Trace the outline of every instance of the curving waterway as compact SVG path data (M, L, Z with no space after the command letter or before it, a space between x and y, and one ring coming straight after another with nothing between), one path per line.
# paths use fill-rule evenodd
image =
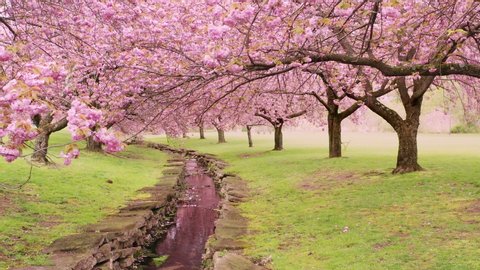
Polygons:
M220 199L216 191L212 178L205 174L202 168L198 165L196 160L192 159L186 162L186 190L183 198L179 200L175 222L175 226L170 227L165 238L157 243L155 247L155 253L159 256L169 256L161 266L155 266L152 261L147 265L142 267L145 270L158 270L162 269L179 270L187 269L192 270L197 269L201 269L202 256L207 238L214 233L214 223L218 216L218 211L216 211Z

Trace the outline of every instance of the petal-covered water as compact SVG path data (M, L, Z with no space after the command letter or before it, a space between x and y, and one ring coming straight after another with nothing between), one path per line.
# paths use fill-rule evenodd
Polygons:
M184 197L179 202L175 222L177 223L169 229L166 238L156 244L155 252L160 256L167 255L168 259L160 266L144 266L144 270L173 269L201 269L202 256L207 238L214 233L214 223L218 216L216 209L219 202L219 198L216 192L213 180L207 175L203 171L198 165L196 160L188 160L186 164L186 171L187 175L185 179L186 185L186 191Z

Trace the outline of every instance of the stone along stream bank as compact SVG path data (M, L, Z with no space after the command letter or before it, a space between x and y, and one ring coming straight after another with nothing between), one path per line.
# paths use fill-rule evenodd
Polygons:
M217 194L212 178L206 175L203 168L199 167L196 159L188 159L186 164L184 184L186 190L178 201L177 211L175 221L175 225L169 229L165 238L158 242L155 246L155 253L159 256L168 256L164 263L156 263L154 258L148 259L142 268L145 270L168 269L202 269L202 256L204 252L204 246L209 236L213 234L214 230L214 223L218 216L218 209L220 198Z
M248 191L246 184L241 178L222 172L227 164L213 155L205 154L190 150L173 148L165 144L148 143L146 146L160 150L182 155L194 161L190 165L196 173L201 172L190 182L185 205L192 203L203 211L208 213L202 221L210 220L212 216L218 217L214 222L212 231L205 233L208 226L203 226L200 235L190 236L194 241L202 239L204 235L210 235L201 250L202 256L201 263L195 266L175 268L174 259L168 260L159 267L151 269L202 269L225 270L261 270L265 268L255 264L241 254L247 243L242 238L248 233L247 220L240 212L236 206L243 201L247 199ZM219 193L220 199L215 213L211 212L209 207L215 204L212 199L217 196L212 195L215 189ZM157 254L164 254L165 242L161 242L157 247ZM187 164L187 180L190 171L188 163ZM166 243L172 243L176 241L169 240L167 235ZM211 180L216 188L211 190ZM181 217L180 208L176 219ZM189 222L194 221L196 217L192 216ZM181 252L188 252L188 247ZM198 201L203 195L205 199ZM198 255L198 249L189 256L194 253ZM192 227L199 226L192 223ZM175 233L179 229L172 229ZM169 232L170 237L175 234ZM191 245L198 246L192 242Z
M183 149L177 149L161 144L147 143L147 147L154 148L169 153L172 157L167 165L159 184L141 190L150 194L149 198L133 201L114 215L108 217L96 224L87 226L80 233L58 239L46 249L55 265L23 268L26 270L71 270L142 269L147 270L172 269L193 269L233 270L266 269L253 263L241 254L247 243L241 238L248 233L247 219L241 215L236 206L247 198L248 191L245 182L236 176L223 173L225 163L214 156ZM156 256L166 255L166 260L162 263ZM157 254L152 256L152 251Z

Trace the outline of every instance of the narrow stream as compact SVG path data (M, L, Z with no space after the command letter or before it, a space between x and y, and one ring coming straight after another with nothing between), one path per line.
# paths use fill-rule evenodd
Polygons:
M152 259L148 265L143 266L143 270L176 269L174 270L187 269L201 269L202 256L207 239L214 231L214 223L218 216L216 209L220 199L216 192L214 182L198 165L196 160L187 160L186 167L186 190L183 197L179 201L175 221L175 225L169 229L165 238L157 243L155 247L155 253L159 256L168 256L165 262L159 266L155 266Z

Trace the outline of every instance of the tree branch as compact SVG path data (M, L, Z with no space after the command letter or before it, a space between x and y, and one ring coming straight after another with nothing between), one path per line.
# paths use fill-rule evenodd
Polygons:
M316 101L318 101L330 112L332 112L332 108L330 108L330 106L315 92L313 91L309 94L313 96L318 100Z
M401 66L395 66L384 63L383 61L375 58L351 56L344 54L326 54L322 55L310 54L302 54L296 57L287 58L279 61L284 65L287 65L300 60L307 56L311 59L311 63L332 62L337 62L347 64L372 67L378 69L385 77L409 76L415 74L423 76L435 76L458 75L463 75L480 78L480 66L472 64L447 63L431 64L417 64ZM272 64L264 64L246 65L246 70L256 71L261 70L267 70L275 67L278 65L274 63Z
M302 111L294 113L291 114L286 116L287 119L292 119L303 115L307 113L307 110L302 110Z
M353 104L348 108L342 112L338 114L341 120L345 119L346 118L352 114L358 109L362 106L362 102L360 101L358 101Z
M258 112L256 112L255 115L256 116L263 118L266 120L274 126L275 126L275 125L272 119L266 115L264 114L262 114Z

